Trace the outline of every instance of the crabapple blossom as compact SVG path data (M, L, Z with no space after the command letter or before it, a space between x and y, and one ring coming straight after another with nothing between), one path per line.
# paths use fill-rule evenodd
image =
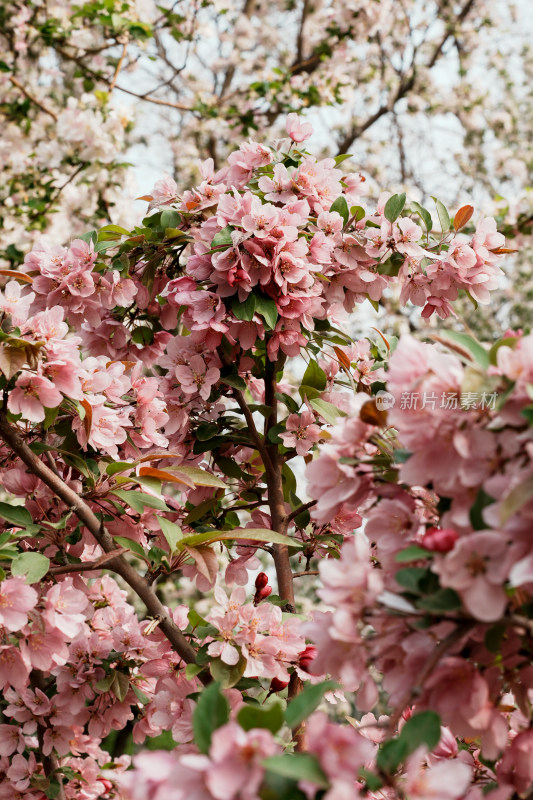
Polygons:
M149 215L133 232L111 225L60 248L43 242L28 253L20 273L32 287L2 295L22 298L24 312L18 328L12 313L3 320L1 368L5 402L0 412L0 466L5 491L25 500L23 505L0 502L0 685L3 690L0 795L60 790L70 798L261 800L274 794L286 800L303 790L311 800L364 796L458 797L500 776L504 785L521 761L533 690L529 634L532 445L529 424L531 342L515 331L490 352L463 333L455 349L380 333L354 341L337 326L365 299L378 303L395 287L429 314L449 314L461 291L484 300L498 280L502 239L486 218L474 229L432 231L402 196L383 193L377 204L364 201L363 179L332 158L317 158L297 147L312 131L291 115L287 138L271 145L249 139L217 170L211 160L200 165L201 182L184 193L167 177L147 196ZM59 127L76 137L88 120L73 101ZM130 772L121 747L149 748L171 745L171 753L140 751ZM408 725L428 748L414 754L401 735ZM458 789L439 787L448 773ZM347 702L357 709L345 721Z

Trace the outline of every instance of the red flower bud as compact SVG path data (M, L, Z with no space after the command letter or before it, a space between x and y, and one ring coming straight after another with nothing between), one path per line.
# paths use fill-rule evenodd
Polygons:
M256 590L260 590L264 588L268 584L269 578L265 572L260 572L257 576L255 580L255 584Z
M312 645L308 645L305 649L300 655L299 660L299 665L302 670L307 673L312 673L310 668L312 663L316 657L317 653L317 648Z
M274 677L271 681L269 692L272 693L280 692L281 691L288 686L288 682L282 681L278 678Z
M104 786L104 790L106 793L110 791L113 787L113 784L107 779L100 777L99 776L98 781Z
M421 543L424 548L432 551L443 552L447 552L454 548L455 542L459 539L457 532L453 529L440 529L436 527L433 527L428 529L424 535Z
M254 597L254 602L256 605L269 596L272 592L272 586L266 586L261 589L257 591Z

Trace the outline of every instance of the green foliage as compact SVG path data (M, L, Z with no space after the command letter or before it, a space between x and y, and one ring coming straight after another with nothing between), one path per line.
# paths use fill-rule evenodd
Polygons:
M198 701L193 714L193 728L195 741L201 753L207 754L209 750L213 732L229 721L229 705L227 700L222 693L218 682L213 682L206 687L199 696Z

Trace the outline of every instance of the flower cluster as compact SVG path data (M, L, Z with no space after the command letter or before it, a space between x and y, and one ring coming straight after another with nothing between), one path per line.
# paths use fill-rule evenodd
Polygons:
M312 130L292 114L287 121L288 137L271 147L247 140L217 173L211 160L202 164L202 183L181 195L168 177L149 195L150 213L133 232L111 225L62 247L38 244L2 290L0 460L4 489L25 505L1 503L0 674L4 682L1 792L96 797L257 800L324 795L329 800L396 789L419 799L446 774L454 784L451 799L495 776L505 784L529 743L525 736L513 750L509 741L527 731L525 702L515 700L517 684L529 687L529 668L516 658L529 645L517 620L526 614L532 559L527 532L530 474L528 425L530 338L511 334L490 353L464 335L452 355L408 339L353 340L334 326L366 298L376 303L393 283L428 315L447 316L460 291L484 303L498 276L503 239L486 218L462 235L473 210L465 206L448 225L440 203L441 231L435 232L423 207L407 206L405 195L382 195L376 208L361 208L362 180L332 159L318 160L302 149ZM352 696L358 714L348 728L314 711L323 696L344 704ZM113 731L124 731L132 747L171 745L173 754L139 754L130 774ZM294 595L295 580L320 573L319 609L309 620L309 604ZM435 401L475 390L505 396L499 407ZM279 752L290 738L309 750L304 764ZM419 392L425 403L380 405L385 385L388 398ZM506 648L496 645L499 673L490 646L496 625L504 625ZM300 496L298 458L306 462L310 502ZM130 598L102 568L117 573L137 599ZM269 557L274 561L278 591L270 584ZM523 716L501 710L503 695ZM142 620L134 605L142 600L149 614ZM247 603L247 585L256 570L254 591Z

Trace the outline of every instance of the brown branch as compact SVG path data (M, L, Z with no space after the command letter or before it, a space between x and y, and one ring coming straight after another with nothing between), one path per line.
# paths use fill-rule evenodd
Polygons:
M267 445L268 461L265 465L265 478L271 518L272 529L282 534L286 535L288 527L288 518L285 512L285 502L283 493L282 472L282 464L277 444ZM279 595L293 610L295 605L293 579L290 563L288 546L274 543L273 550L273 555L277 578ZM277 362L271 362L267 360L266 364L264 381L265 385L265 405L271 409L269 416L265 418L264 439L268 441L268 433L277 423L276 373L279 367Z
M122 547L105 554L94 561L88 562L83 562L50 567L47 574L50 575L55 575L64 574L72 572L79 572L92 571L101 569L116 557L128 551Z
M308 571L296 572L298 573L293 573L293 579L302 577L307 576L315 576L319 575L319 571L317 570L306 570Z
M90 532L105 553L110 554L117 549L113 538L106 530L87 503L42 461L36 455L22 439L17 428L9 423L4 410L0 414L0 437L23 462L33 474L40 478L56 496L60 498ZM196 652L179 629L166 609L146 581L122 555L114 556L107 563L107 568L120 575L123 579L144 603L150 615L161 620L160 627L173 648L186 663L196 663ZM210 677L199 675L201 681L208 682Z
M126 40L123 45L123 49L118 62L116 68L114 75L109 85L110 92L114 89L126 55L128 45L128 41Z
M45 113L53 118L57 122L58 118L55 112L54 112L45 105L31 94L14 76L9 76L9 79L13 86L17 88L22 92L24 96Z
M150 92L143 94L138 93L134 91L118 85L116 85L112 88L147 102L184 111L194 111L194 108L181 104L150 97ZM70 53L62 47L56 47L57 52L65 58L74 62L88 75L95 79L104 83L111 88L111 81L103 75L96 72L86 65L82 58Z
M395 94L379 107L377 111L360 124L353 127L339 144L338 154L345 154L351 146L361 135L384 115L394 110L395 104L416 86L416 66L412 63L412 73L408 78L404 76L401 80ZM455 19L453 24L448 25L442 38L436 46L430 59L425 65L425 69L430 69L435 65L442 53L443 49L450 38L455 38L455 26L459 23L463 22L475 5L476 0L468 0Z
M309 0L303 0L302 12L301 15L299 28L297 36L296 51L296 62L303 62L304 36L304 31L305 23L309 10Z
M316 500L312 500L301 505L290 513L287 518L287 522L289 523L296 517L300 514L316 505L318 501Z

